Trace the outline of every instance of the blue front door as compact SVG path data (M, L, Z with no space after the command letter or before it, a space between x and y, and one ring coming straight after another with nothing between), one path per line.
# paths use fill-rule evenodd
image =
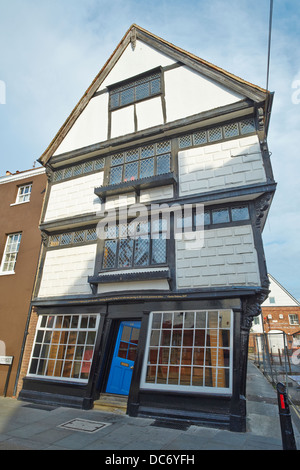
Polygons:
M110 370L106 391L107 393L111 393L124 395L128 395L130 387L134 363L136 357L137 347L141 322L137 321L123 321L120 325L117 338Z

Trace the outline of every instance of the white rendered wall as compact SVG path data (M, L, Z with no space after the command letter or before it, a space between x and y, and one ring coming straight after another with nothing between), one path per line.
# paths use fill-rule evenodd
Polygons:
M104 283L98 284L98 294L111 292L124 291L133 291L133 292L141 290L170 290L169 285L167 280L151 280L147 281L128 281L109 283Z
M184 241L176 241L176 263L177 289L190 288L221 287L230 286L260 286L260 280L257 254L254 244L252 228L249 224L244 226L228 227L205 230L204 241L204 245L202 249L187 250L186 245Z
M233 103L243 99L243 96L228 90L224 87L194 71L185 66L166 71L164 75L165 79L165 93L167 117L168 122L172 121L205 111Z
M135 49L132 48L131 43L127 46L122 55L116 63L111 71L102 83L98 90L102 90L108 86L119 82L160 66L166 66L174 64L176 62L166 55L137 39Z
M141 130L152 127L158 125L163 124L164 120L163 117L161 96L149 99L136 104L137 126L137 130Z
M88 276L93 275L96 255L97 244L89 244L89 245L74 247L52 250L47 252L44 264L42 277L38 297L51 297L73 295L79 295L90 294L91 290L88 281Z
M44 221L47 222L58 219L67 218L73 216L86 214L95 212L99 210L101 206L99 197L94 194L94 188L102 185L103 181L103 171L92 174L57 183L52 185L49 198L45 217Z
M54 155L58 155L63 153L68 152L103 141L107 140L108 136L108 100L109 94L108 92L92 98L84 110L80 115L64 139L55 152Z
M134 104L126 107L116 110L111 113L111 138L117 137L123 135L129 134L134 132L135 128L134 119Z
M257 183L261 183L266 181L266 176L259 144L258 137L255 135L229 141L200 147L182 151L178 154L179 168L180 196L213 191Z
M108 136L109 94L106 87L156 68L160 66L165 67L176 63L173 59L137 39L135 49L129 44L108 75L97 90L103 93L90 99L88 104L76 121L54 154L57 155L107 140ZM164 72L164 80L166 111L166 120L169 122L205 111L236 102L245 97L231 91L185 66L181 66ZM135 118L138 131L164 123L163 110L161 97L155 97L111 112L111 132L110 139L135 132Z

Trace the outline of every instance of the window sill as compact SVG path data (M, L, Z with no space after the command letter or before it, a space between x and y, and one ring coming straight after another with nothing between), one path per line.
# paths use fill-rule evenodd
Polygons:
M17 202L10 204L11 208L13 206L25 204L30 202L30 200L27 201Z
M112 196L122 194L133 191L139 196L140 191L160 186L171 184L175 184L177 181L175 174L172 172L165 174L143 178L131 181L95 188L94 193L99 196L102 200L109 196Z
M14 275L16 273L13 271L8 272L10 271L6 272L0 272L0 276L10 275Z
M89 276L88 281L90 284L95 285L101 283L117 282L130 281L143 281L148 280L167 279L168 281L171 279L170 268L161 266L163 267L157 268L145 267L145 269L137 269L127 270L123 272L119 271L115 272L114 271L108 272L109 271L101 272L95 276Z

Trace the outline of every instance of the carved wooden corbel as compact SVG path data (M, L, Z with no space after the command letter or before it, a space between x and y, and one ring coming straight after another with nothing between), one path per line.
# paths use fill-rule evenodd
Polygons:
M42 231L41 234L42 242L45 247L49 246L48 245L48 242L49 238L48 234Z
M50 183L53 181L53 175L54 173L51 167L47 165L46 168L46 173L49 184Z
M257 199L255 203L256 219L256 226L257 228L261 228L261 219L263 218L265 211L269 208L271 201L271 193L266 193Z

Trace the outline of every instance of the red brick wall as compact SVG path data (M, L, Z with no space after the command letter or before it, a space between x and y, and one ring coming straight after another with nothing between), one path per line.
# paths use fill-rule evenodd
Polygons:
M294 306L296 307L262 307L262 314L264 321L264 330L266 333L272 330L281 330L290 335L300 331L300 325L291 325L289 319L289 314L297 314L300 323L300 307ZM268 315L272 315L272 318L268 319ZM283 314L283 318L278 317Z
M32 349L34 342L36 327L38 319L38 316L36 312L34 307L33 307L29 324L28 333L26 340L24 351L22 364L19 377L17 388L16 396L18 396L22 388L23 384L23 379L27 374Z

